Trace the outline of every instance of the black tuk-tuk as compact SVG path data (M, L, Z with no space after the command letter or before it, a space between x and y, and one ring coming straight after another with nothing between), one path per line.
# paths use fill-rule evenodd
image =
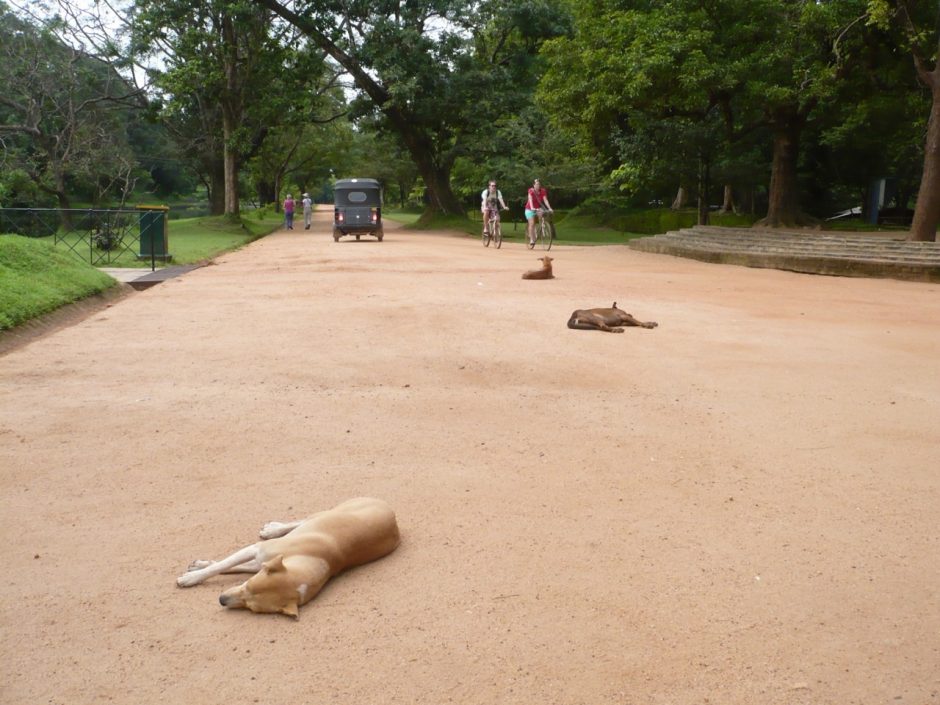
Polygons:
M358 241L362 234L368 234L382 241L384 234L381 216L382 198L382 186L377 180L369 178L338 179L334 185L334 212L333 235L335 242L343 235L354 235Z

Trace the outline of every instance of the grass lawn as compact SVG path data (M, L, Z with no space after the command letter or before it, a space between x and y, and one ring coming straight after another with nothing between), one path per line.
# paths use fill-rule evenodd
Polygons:
M189 264L211 259L225 252L236 249L281 227L283 218L280 214L270 213L260 219L252 214L243 217L241 224L228 222L223 217L205 217L175 220L169 220L168 246L174 263ZM149 267L149 261L141 263Z
M407 226L415 224L422 214L420 212L404 211L387 208L383 208L382 213L382 217L392 221L401 223Z
M116 284L115 280L79 257L64 244L54 245L52 237L30 238L15 235L0 235L0 330L7 329L60 307L104 290ZM261 218L253 213L243 218L241 223L232 223L221 217L202 217L169 221L169 250L175 264L188 264L201 262L238 248L279 228L282 222L280 214L264 213ZM98 265L112 267L150 267L150 260L138 260L135 253L124 253ZM88 249L87 238L77 251L84 254Z
M173 258L171 264L192 264L211 259L223 253L240 247L279 228L282 222L280 215L261 211L262 217L252 213L243 217L240 223L232 222L221 216L208 216L168 221L168 249ZM94 252L96 258L95 265L102 267L133 268L149 268L151 264L149 259L142 260L138 259L135 245L134 251L106 253L98 250ZM58 245L60 249L67 249L70 243L72 249L88 261L89 253L88 236L86 232L74 231L64 237L60 237ZM49 236L46 241L52 242L53 238ZM157 265L163 266L158 259Z
M114 279L75 257L72 253L62 250L45 241L14 235L0 235L0 330L5 330L62 306L108 289L117 283Z
M698 212L691 210L676 212L669 209L652 209L602 219L596 216L555 211L556 243L564 245L592 245L621 244L656 233L694 226ZM479 238L482 230L481 215L476 211L469 211L466 217L434 215L428 218L417 212L386 209L383 213L388 219L403 223L407 229L425 230L436 229L449 230ZM823 231L906 231L905 227L874 226L855 219L824 223ZM755 218L749 215L721 214L712 213L711 224L727 227L750 227ZM523 242L525 238L525 225L520 219L515 221L503 214L503 240ZM635 225L635 231L628 228Z
M556 219L556 244L572 245L622 244L632 239L646 236L638 233L627 233L599 225L588 217L566 217L559 213ZM420 213L405 212L387 209L382 212L384 217L405 224L406 228L419 230L442 229L455 231L479 238L482 230L482 223L478 212L471 212L467 217L438 215L424 219ZM525 242L525 223L520 220L513 221L504 214L502 223L503 239L509 241Z

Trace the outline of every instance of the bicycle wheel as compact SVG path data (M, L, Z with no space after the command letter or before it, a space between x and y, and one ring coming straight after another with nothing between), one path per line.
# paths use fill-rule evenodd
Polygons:
M495 245L497 249L501 247L502 238L501 229L501 223L498 221L494 223L494 237Z
M547 220L543 218L539 224L538 229L538 236L542 249L546 250L550 250L552 243L552 233L550 225Z
M483 243L485 247L489 247L491 236L491 229L492 225L491 221L487 223L483 233Z

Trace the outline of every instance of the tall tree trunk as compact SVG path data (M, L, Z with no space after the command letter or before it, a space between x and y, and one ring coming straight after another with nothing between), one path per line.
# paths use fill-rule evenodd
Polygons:
M699 160L698 189L698 225L709 225L709 211L710 163L707 157L700 155Z
M772 119L773 135L773 153L771 177L768 198L768 214L754 225L772 227L790 227L805 224L807 220L800 211L797 172L799 153L799 143L804 121L803 117L796 107L786 107L777 110Z
M433 212L448 214L462 215L466 212L462 204L454 193L451 187L449 169L437 167L431 167L428 173L423 174L429 197L428 209Z
M71 204L63 185L61 189L56 191L55 194L60 211L60 220L62 227L66 230L70 230L72 227Z
M67 193L64 173L58 167L57 161L53 166L54 172L53 178L54 184L54 188L43 189L55 196L58 204L61 224L64 230L70 230L72 227L71 204Z
M774 133L772 168L768 199L768 212L762 224L774 227L797 225L799 210L797 175L797 164L799 148L800 127L791 123L777 128Z
M929 119L925 148L923 172L915 208L914 216L909 236L912 241L936 241L938 224L940 224L940 61L938 61L937 68L927 76L931 78L932 105Z
M64 173L57 159L53 159L49 167L52 173L53 186L49 186L47 182L38 171L31 169L28 172L29 177L39 189L55 197L58 205L60 221L63 228L69 231L72 227L71 206L67 192ZM46 153L53 153L48 147Z
M231 145L232 138L234 134L234 120L228 115L228 111L223 109L223 152L224 174L224 215L235 217L239 215L238 170L238 163L236 151Z
M737 213L737 209L734 198L733 190L731 184L725 184L723 191L723 200L722 205L719 211L720 214Z
M686 190L682 184L680 184L675 197L670 207L673 210L679 210L687 206L688 195Z
M440 164L435 158L436 151L432 141L425 131L415 126L414 122L396 108L391 108L384 111L402 138L426 186L428 195L427 212L434 213L465 215L464 206L453 192L450 182L450 164Z
M277 203L277 192L275 184L268 181L263 180L258 182L257 187L257 193L259 204L259 206L264 206L270 203Z
M210 215L216 216L225 214L225 184L224 163L220 160L214 160L209 166L209 205Z

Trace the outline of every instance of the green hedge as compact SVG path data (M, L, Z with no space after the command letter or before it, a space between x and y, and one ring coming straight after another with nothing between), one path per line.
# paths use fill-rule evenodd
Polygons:
M672 210L668 208L638 209L629 205L628 199L614 196L598 196L587 200L571 212L571 216L586 218L598 224L623 232L652 235L694 226L698 220L697 209ZM757 220L757 216L738 214L719 214L711 212L709 224L728 227L749 227Z

